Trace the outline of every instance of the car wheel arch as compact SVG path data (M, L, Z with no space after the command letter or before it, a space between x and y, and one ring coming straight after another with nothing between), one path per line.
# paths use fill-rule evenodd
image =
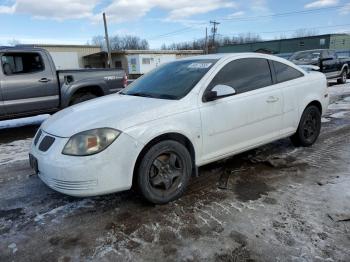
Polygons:
M157 136L153 138L148 142L146 143L140 152L137 158L134 166L133 177L133 186L135 183L136 173L141 162L142 158L149 149L154 145L162 141L171 140L178 142L182 144L186 147L189 152L191 156L194 169L196 169L196 164L195 166L196 158L196 154L195 149L191 140L186 136L180 133L172 132L168 132L170 133L165 133Z
M88 92L93 94L97 96L98 97L103 96L104 94L103 88L97 85L93 85L89 86L84 86L77 88L71 95L71 99L75 95L79 93L88 93Z
M316 106L319 110L320 110L321 116L323 112L322 107L322 105L318 100L314 100L312 101L305 107L303 112L304 112L306 108L312 105Z

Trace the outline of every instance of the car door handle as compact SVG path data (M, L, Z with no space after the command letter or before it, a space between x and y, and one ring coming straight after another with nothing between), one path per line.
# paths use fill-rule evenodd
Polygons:
M266 100L267 103L274 103L280 100L279 99L278 97L271 96L267 98L269 99Z
M42 83L46 83L52 80L48 79L49 78L42 78L39 80L38 81Z

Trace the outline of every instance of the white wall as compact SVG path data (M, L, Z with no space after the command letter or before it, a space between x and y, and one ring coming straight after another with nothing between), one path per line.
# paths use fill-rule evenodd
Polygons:
M129 74L144 74L165 63L170 62L176 60L176 55L174 54L137 54L135 55L127 55ZM131 64L132 60L137 63L135 64ZM150 63L144 63L145 61L146 60Z
M57 69L76 69L80 68L79 65L79 60L78 53L76 52L50 52L50 54L52 57L54 62Z

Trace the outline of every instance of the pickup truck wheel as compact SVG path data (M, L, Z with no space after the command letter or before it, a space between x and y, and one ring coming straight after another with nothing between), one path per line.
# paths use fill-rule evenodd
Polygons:
M137 174L137 184L143 196L150 202L156 204L165 204L178 198L183 194L189 182L192 168L192 162L190 154L184 145L178 142L170 140L162 141L150 148L143 157L139 166Z
M73 95L73 96L71 100L70 105L73 105L86 101L96 98L97 96L91 93L80 93Z
M345 70L343 70L341 74L341 76L337 81L338 84L345 84L347 80L347 71Z
M320 133L321 125L321 114L319 109L315 106L311 105L306 108L303 113L298 127L297 131L291 138L292 143L296 146L301 146L308 147L314 144L316 141Z

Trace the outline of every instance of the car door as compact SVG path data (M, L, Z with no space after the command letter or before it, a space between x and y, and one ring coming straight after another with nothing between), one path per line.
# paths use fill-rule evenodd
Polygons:
M282 120L282 96L280 88L273 85L271 71L267 60L260 58L245 58L232 61L225 65L216 75L208 86L206 90L210 90L217 85L227 85L232 87L237 91L235 95L208 102L201 102L199 107L202 121L202 134L203 140L202 151L202 157L204 162L220 158L267 142L272 140L280 135L281 124Z
M297 69L291 66L281 62L275 61L270 60L270 64L272 68L275 75L275 79L276 87L279 87L282 92L283 100L283 118L281 130L281 135L284 136L295 132L299 123L299 115L298 106L299 102L300 92L304 92L308 87L309 83L303 79L304 73Z
M1 54L2 76L0 85L1 84L4 107L7 114L18 114L37 111L50 109L58 107L59 99L59 91L56 77L45 54L43 55L38 52L7 52Z

